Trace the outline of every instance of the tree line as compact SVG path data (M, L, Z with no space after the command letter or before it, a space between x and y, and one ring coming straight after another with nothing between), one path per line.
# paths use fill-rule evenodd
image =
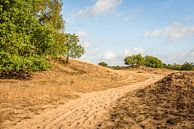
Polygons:
M153 56L147 55L148 56L143 56L140 54L136 54L138 55L133 55L125 57L124 60L125 65L127 65L133 67L135 66L136 67L142 66L154 68L165 68L175 70L194 70L194 64L192 63L186 62L183 64L166 64L162 62L163 61L158 58ZM104 62L100 62L99 65L107 67L110 67L116 69L122 68L119 66L108 66L108 64Z
M48 58L53 57L66 57L66 62L68 62L70 58L77 58L81 57L84 53L84 49L79 43L79 37L75 34L68 34L64 32L65 23L63 19L61 14L62 4L62 0L0 0L0 72L1 76L9 74L13 74L28 73L32 71L38 71L45 70L50 67L50 62L49 64Z

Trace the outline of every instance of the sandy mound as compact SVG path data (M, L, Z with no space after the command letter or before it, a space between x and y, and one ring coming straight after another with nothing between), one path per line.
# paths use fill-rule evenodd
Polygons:
M194 126L194 73L182 72L184 73L177 73L171 74L164 78L160 81L143 89L138 90L134 93L130 93L126 96L118 101L115 108L111 111L111 115L109 120L102 124L102 128L121 129L132 128L136 129L140 128L151 129L157 129L155 128L161 129L163 128L192 129Z

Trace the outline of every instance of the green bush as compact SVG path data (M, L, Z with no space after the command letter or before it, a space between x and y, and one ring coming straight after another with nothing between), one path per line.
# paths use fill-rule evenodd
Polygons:
M37 15L38 10L36 10L39 5L40 0L16 0L12 1L8 0L0 1L0 70L1 76L10 74L27 73L34 71L46 70L49 66L49 64L45 58L46 55L53 53L52 48L57 48L57 45L55 45L55 39L54 35L56 31L51 25L41 22Z
M155 68L163 68L163 64L161 60L156 57L152 56L147 56L143 57L143 56L139 54L137 55L127 56L124 60L125 64L128 65L141 66L145 66Z
M163 68L163 64L161 60L156 57L152 56L146 56L145 59L144 65L148 67L157 68Z
M182 69L182 65L178 64L174 63L176 64L170 64L166 65L165 63L164 68L175 70L181 70Z
M34 56L26 57L15 55L9 54L4 52L0 52L0 72L4 73L5 72L9 73L20 72L27 72L36 71L45 70L50 67L49 63L43 58L39 56Z
M194 70L194 64L193 63L185 62L185 63L181 65L179 64L174 63L176 64L169 64L164 66L165 68L175 70Z
M99 64L98 62L98 65L106 67L108 66L108 64L104 62L100 62Z
M186 62L182 65L181 70L194 70L194 64L192 63Z
M128 56L124 59L124 61L126 65L130 65L143 66L144 64L144 57L140 54L136 55Z
M39 56L33 56L28 59L32 62L32 65L31 70L34 71L43 71L48 69L49 67L50 69L50 65L49 62L45 59Z

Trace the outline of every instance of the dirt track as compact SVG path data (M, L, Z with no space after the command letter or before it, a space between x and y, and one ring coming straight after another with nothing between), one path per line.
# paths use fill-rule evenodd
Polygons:
M164 76L158 75L154 75L149 79L143 82L140 82L136 84L106 90L102 91L79 94L80 98L73 100L70 101L64 105L59 107L55 109L46 111L41 114L36 116L32 119L24 121L22 121L15 126L14 129L87 129L98 128L98 124L104 120L108 114L109 109L113 106L112 103L129 92L131 92L139 88L141 88L153 83L161 79Z

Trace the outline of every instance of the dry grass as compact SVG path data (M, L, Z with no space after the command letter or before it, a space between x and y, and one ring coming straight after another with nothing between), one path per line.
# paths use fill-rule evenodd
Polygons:
M54 108L58 105L60 104L64 104L68 99L77 98L78 96L67 91L64 87L58 86L48 86L50 87L40 86L36 87L24 85L18 86L11 85L13 86L0 86L0 125L3 124L2 126L3 128L3 125L10 125L8 124L14 125L23 119L30 119L33 115L41 113L41 111L46 110L44 109Z
M53 62L53 67L47 71L34 73L32 79L23 81L19 80L7 79L1 79L0 82L0 128L4 126L4 128L13 125L17 123L23 119L30 119L33 115L38 114L42 111L51 108L55 108L58 104L63 104L70 99L79 97L75 92L88 92L109 89L107 88L112 88L130 84L146 80L151 75L144 72L139 73L136 69L136 71L125 70L115 71L110 69L87 63L78 61L71 61L71 64L61 64L57 62Z

